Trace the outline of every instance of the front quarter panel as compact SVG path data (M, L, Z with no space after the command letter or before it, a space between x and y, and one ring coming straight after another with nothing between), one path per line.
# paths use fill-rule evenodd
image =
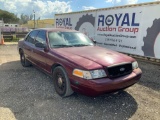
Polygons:
M19 53L19 50L23 48L23 40L19 40L21 41L18 41L18 44L17 49Z
M53 68L51 68L55 65L61 65L66 71L69 77L71 77L71 75L73 70L77 65L71 61L67 59L63 56L52 50L50 50L46 55L46 68L49 73L52 73ZM80 65L79 67L81 68Z

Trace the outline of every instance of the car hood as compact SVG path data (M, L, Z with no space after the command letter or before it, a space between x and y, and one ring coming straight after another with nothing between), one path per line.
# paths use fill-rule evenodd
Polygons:
M100 67L101 66L110 66L127 62L133 62L134 60L134 59L128 56L111 50L96 46L84 46L82 47L77 47L61 48L52 49L54 50L63 56L67 57L67 59L69 59L76 63L77 63L83 66L84 67L88 67L94 69L90 66Z

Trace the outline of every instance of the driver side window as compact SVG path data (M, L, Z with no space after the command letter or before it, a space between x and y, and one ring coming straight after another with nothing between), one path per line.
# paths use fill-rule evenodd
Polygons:
M38 31L36 29L35 31L31 31L27 37L25 41L29 42L30 43L34 44L35 40L36 35L37 37Z
M46 44L46 31L39 31L39 32L35 40L35 45L37 43L41 43Z

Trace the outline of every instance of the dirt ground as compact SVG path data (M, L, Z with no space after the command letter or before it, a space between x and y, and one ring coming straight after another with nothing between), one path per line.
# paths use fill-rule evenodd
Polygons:
M19 60L19 56L17 50L17 45L1 45L0 48L0 120L57 120L129 120L160 120L160 65L155 65L144 61L138 60L139 66L142 69L143 73L141 80L136 84L132 86L124 91L117 94L107 94L96 97L89 97L76 93L71 96L66 98L62 98L57 95L54 89L53 80L45 74L39 70L32 66L26 68L22 67Z

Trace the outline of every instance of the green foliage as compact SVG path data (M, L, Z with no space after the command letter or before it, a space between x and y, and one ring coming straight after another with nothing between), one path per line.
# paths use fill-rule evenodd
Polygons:
M13 13L9 13L11 12L5 11L0 9L0 20L2 20L3 18L4 23L18 23L23 24L28 23L26 22L33 19L33 14L29 15L23 14L23 12L20 16L20 18L16 17L18 16Z
M0 20L2 20L3 18L4 23L15 23L19 22L19 18L17 17L18 16L13 13L9 13L11 12L5 11L0 9Z
M4 42L17 42L22 38L17 38L16 35L13 35L13 39L11 40L10 38L6 38L5 37Z
M33 19L33 14L29 15L23 14L23 12L20 16L20 24L23 24L28 23L26 22Z

